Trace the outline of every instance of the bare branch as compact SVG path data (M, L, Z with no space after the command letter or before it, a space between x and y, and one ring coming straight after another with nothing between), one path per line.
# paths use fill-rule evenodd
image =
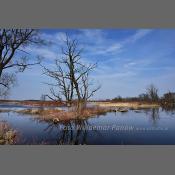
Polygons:
M3 98L7 97L10 91L10 87L14 86L16 82L16 76L13 74L8 73L4 73L1 75L0 84L0 97Z
M27 61L27 59L25 63L20 61L24 58L22 57L17 58L15 57L17 52L20 51L26 54L29 54L23 48L30 44L42 44L43 42L38 34L38 31L33 29L0 29L0 73L5 69L13 67L20 67L20 71L21 69L23 71L27 66L36 65L33 63L29 63L28 65Z
M63 55L65 55L61 58L55 60L56 69L55 70L47 68L43 66L43 74L47 75L48 76L55 80L57 85L58 85L58 96L53 90L51 93L53 97L60 98L62 95L68 103L72 101L75 96L77 101L78 99L78 107L81 102L86 103L89 98L93 96L96 91L100 88L100 86L91 90L89 80L89 73L98 65L96 64L90 64L86 65L81 62L81 57L82 49L78 49L78 41L75 39L71 40L69 36L67 34L64 42L65 44L61 49Z

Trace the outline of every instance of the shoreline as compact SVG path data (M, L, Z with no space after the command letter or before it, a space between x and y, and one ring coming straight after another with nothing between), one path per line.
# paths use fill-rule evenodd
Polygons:
M36 108L17 110L9 109L0 109L0 112L13 112L24 115L31 115L35 117L36 118L47 121L52 121L53 123L57 123L65 121L73 120L78 119L84 120L98 115L103 115L107 113L108 112L127 112L130 110L135 110L153 108L158 108L161 106L160 105L155 103L137 102L89 102L94 105L92 107L88 107L78 114L75 110L70 110L66 111L61 109L42 109ZM33 105L29 105L29 107L34 107Z
M16 105L20 105L28 107L56 107L65 106L65 103L63 102L47 101L31 100L20 100L22 101L18 100L0 100L0 104L5 104Z
M100 107L119 107L128 108L141 109L142 107L142 109L146 108L144 109L149 108L156 108L160 107L160 104L156 103L139 102L138 102L94 102L95 104L96 105Z

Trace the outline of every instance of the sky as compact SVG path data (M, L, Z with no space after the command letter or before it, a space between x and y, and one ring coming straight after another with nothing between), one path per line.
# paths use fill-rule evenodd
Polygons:
M46 46L36 46L30 45L25 48L28 53L31 60L35 58L39 55L43 57L43 64L49 68L54 68L54 60L61 57L61 47L65 38L65 32L72 38L76 38L79 42L79 48L83 48L82 61L87 64L90 63L97 63L97 67L91 75L91 78L95 85L101 85L101 89L94 95L93 99L108 99L116 97L119 95L125 97L137 96L142 93L144 93L146 89L150 84L154 84L159 90L159 96L168 91L175 91L175 30L171 29L94 29L47 29L49 30L43 29L40 34L43 39L50 42L50 44ZM29 68L25 72L17 74L17 84L11 91L10 99L17 99L21 100L26 99L40 99L42 94L49 94L49 87L43 82L54 82L43 74L41 67L38 65ZM15 55L18 56L25 53L19 53Z

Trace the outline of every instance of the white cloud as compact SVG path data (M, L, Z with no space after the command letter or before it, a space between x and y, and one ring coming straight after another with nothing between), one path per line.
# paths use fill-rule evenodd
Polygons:
M66 34L63 32L59 32L55 34L54 39L59 40L57 41L61 42L66 40Z
M150 29L140 29L138 30L137 30L135 34L129 37L125 40L124 40L123 44L133 43L139 40L144 37L151 32L153 31Z
M142 38L151 32L153 31L150 29L141 29L137 31L135 35L133 35L130 39L131 42L135 42L140 39Z
M94 43L99 43L103 41L105 37L105 32L103 30L99 29L80 29L79 31L80 33L75 35L75 37L79 36L77 37L81 40L84 40L85 39Z
M121 78L134 76L137 75L136 73L129 71L125 72L119 72L111 74L106 74L96 75L92 76L97 79L101 78L102 79L107 79L116 78L115 81L117 81L117 78Z
M137 30L136 33L131 36L128 37L119 42L116 42L115 39L109 39L107 36L107 35L104 30L98 29L79 29L77 33L72 34L71 38L77 38L80 42L79 44L86 49L87 53L88 52L90 53L88 54L99 55L118 53L122 51L122 50L127 44L136 42L137 41L145 36L151 32L153 30L147 29L145 29ZM54 34L49 34L43 33L42 36L48 41L50 41L57 45L57 48L61 46L66 38L66 34L63 32L58 32Z
M55 59L58 55L58 54L50 49L48 49L40 47L41 48L37 47L27 47L26 50L27 52L31 52L35 55L39 55L42 56L47 59Z
M115 53L119 53L122 49L122 45L120 43L116 43L114 44L113 44L109 46L103 46L100 48L95 50L95 54L102 54L100 55L104 54Z
M100 30L81 30L84 35L80 37L86 40L86 36L88 40L92 39L92 42L95 43L96 47L93 46L95 45L91 45L87 48L94 53L92 54L103 54L116 53L114 54L121 52L126 46L128 44L132 43L132 44L141 39L147 35L151 32L153 31L149 29L139 29L141 30L137 30L135 34L132 35L127 38L126 38L119 42L116 42L114 38L113 40L107 38L105 34Z
M109 39L105 33L105 31L98 29L81 29L76 33L72 34L71 38L76 38L80 41L80 45L83 41L85 45L86 43L86 49L88 54L90 53L94 55L94 57L102 55L115 53L115 54L120 52L127 48L127 44L136 42L151 32L153 30L141 29L143 30L138 30L132 35L126 38L119 42L116 42L115 39ZM117 78L129 76L135 76L136 74L139 70L136 71L129 69L140 65L143 65L142 61L132 61L126 62L127 59L121 61L117 56L113 57L108 56L110 57L109 58L103 62L103 60L98 67L95 72L96 73L96 77L101 78L105 78L113 77ZM58 32L54 34L47 34L43 33L43 35L47 40L54 41L55 45L50 47L49 49L47 48L30 48L32 51L39 55L43 55L46 59L53 60L59 56L61 56L60 50L60 46L65 39L66 35L64 32ZM87 57L83 59L85 63L93 62L92 61L92 57L90 61L87 55ZM125 72L123 72L123 67L125 70ZM111 68L111 64L113 68L112 70Z
M125 64L124 63L124 68L128 68L136 65L138 64L135 62L130 62Z
M111 52L121 49L122 45L119 43L112 45L108 48L107 49L106 51L109 52Z

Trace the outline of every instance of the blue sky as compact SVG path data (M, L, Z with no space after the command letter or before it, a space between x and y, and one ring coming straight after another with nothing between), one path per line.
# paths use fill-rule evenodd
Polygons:
M159 94L161 95L167 91L175 91L175 69L174 71L175 63L175 30L155 29L73 29L65 30L67 29L54 30L50 29L48 30L41 30L41 35L45 40L52 41L52 44L48 46L42 46L38 47L34 46L28 46L26 49L30 54L31 59L39 55L44 56L43 64L44 64L51 68L54 67L54 59L61 57L61 52L60 47L63 43L65 36L65 32L69 34L70 37L78 39L80 47L84 49L82 56L82 61L85 63L96 63L97 61L98 66L95 71L91 75L91 77L96 83L101 85L101 88L94 97L96 99L100 99L113 98L119 95L124 97L131 96L136 96L144 92L148 85L152 83L159 88ZM40 99L41 94L49 93L49 87L42 82L52 82L52 80L43 75L42 72L41 67L35 66L22 73L17 74L18 81L18 85L12 89L10 99Z

